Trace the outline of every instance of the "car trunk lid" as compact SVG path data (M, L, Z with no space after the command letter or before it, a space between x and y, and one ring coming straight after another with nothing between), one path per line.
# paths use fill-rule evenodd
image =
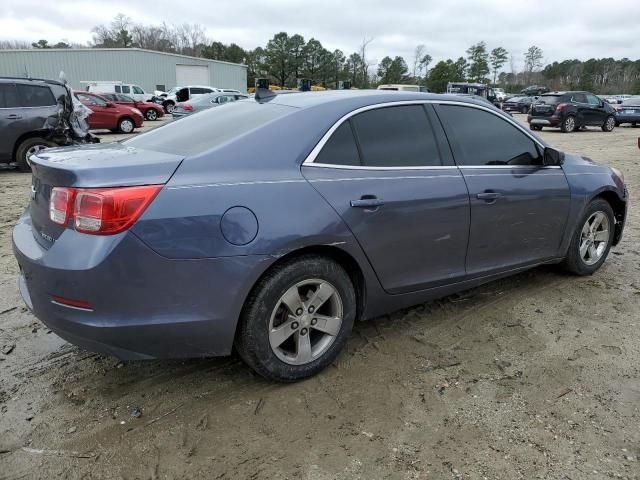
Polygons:
M31 158L32 175L30 212L35 238L45 248L49 248L67 227L52 222L49 217L49 201L53 187L95 188L165 184L171 177L183 159L182 156L166 153L127 147L117 143L45 150Z
M562 95L541 95L538 99L533 105L531 109L531 115L538 117L545 117L552 116L555 111L558 104L561 103Z

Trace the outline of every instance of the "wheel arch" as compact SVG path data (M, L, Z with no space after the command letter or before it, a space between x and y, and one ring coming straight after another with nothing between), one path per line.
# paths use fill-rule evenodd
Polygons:
M609 189L606 189L596 194L590 199L589 203L595 200L601 199L606 201L612 208L616 222L613 242L612 245L617 245L620 241L624 224L626 211L626 202L622 200L617 192Z
M366 302L366 282L364 273L361 267L355 258L349 253L338 247L330 245L313 245L299 248L291 251L279 257L260 274L246 294L243 300L241 312L244 310L247 300L265 276L283 264L304 256L315 255L331 259L340 265L345 271L351 280L353 285L356 297L356 318L361 318L365 308ZM235 329L234 338L237 334L240 323L239 318Z
M35 130L23 134L17 138L14 144L12 153L11 157L13 161L15 161L18 148L25 140L32 138L42 138L46 140L53 141L48 138L51 136L51 131L47 130Z

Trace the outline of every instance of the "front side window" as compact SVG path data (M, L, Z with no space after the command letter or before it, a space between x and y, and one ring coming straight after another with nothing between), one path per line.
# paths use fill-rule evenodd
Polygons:
M43 86L18 84L17 89L21 107L36 107L51 106L56 104L55 99L49 87Z
M124 95L120 94L122 95L117 95L117 97L118 101L123 102L130 103L134 103L134 99L126 95Z
M439 105L438 114L444 121L448 135L456 139L452 146L457 164L463 166L493 166L542 165L542 158L534 141L516 127L505 120L490 112L470 107L447 105Z
M133 86L132 89L134 94L144 94L144 92L141 88L137 86Z
M586 97L589 104L589 105L594 106L600 106L601 103L600 99L595 96L596 95L587 94Z
M359 143L362 156L362 165L376 167L396 167L441 166L441 161L439 152L429 119L423 105L408 105L403 106L379 108L355 115L351 120Z
M360 160L357 145L355 140L350 122L346 121L339 126L328 140L319 154L316 158L315 163L338 165L359 166Z

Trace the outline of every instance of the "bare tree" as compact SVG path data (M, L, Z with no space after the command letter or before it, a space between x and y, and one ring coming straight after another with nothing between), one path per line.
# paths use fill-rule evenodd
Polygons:
M373 37L368 39L364 38L361 44L359 49L359 53L361 60L361 73L363 80L363 87L366 88L369 86L370 80L369 73L369 69L372 64L366 56L366 50L369 44L373 41Z

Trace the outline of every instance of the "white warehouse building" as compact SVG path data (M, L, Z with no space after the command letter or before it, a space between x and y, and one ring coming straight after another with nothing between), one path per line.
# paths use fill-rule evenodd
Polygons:
M247 85L247 69L246 65L135 48L82 48L80 49L38 49L0 50L0 76L8 76L42 78L57 80L62 70L72 89L82 89L86 86L80 82L93 81L119 81L139 85L147 92L158 90L165 91L175 86L204 85L220 88L232 88L246 93Z

